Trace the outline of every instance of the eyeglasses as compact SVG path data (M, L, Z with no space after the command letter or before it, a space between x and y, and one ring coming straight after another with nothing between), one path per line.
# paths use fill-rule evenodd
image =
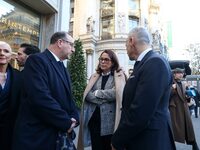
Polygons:
M108 62L112 60L108 58L99 58L99 62L103 62L103 61L107 63Z
M63 39L61 40L67 43L72 47L74 47L74 43L68 41L68 40Z

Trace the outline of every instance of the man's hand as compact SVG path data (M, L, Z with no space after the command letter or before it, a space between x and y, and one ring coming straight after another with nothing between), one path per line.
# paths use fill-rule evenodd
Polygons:
M71 118L72 123L70 129L69 128L67 132L70 133L71 133L74 128L76 125L77 121L73 118Z
M116 150L113 146L111 143L112 150Z
M176 89L176 84L172 84L172 88L175 89Z

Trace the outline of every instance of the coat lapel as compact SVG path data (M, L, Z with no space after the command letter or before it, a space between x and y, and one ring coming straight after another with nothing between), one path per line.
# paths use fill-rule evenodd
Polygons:
M185 101L185 93L184 95L185 91L184 84L182 82L182 91L181 88L176 82L177 92L180 97L182 101Z
M58 64L58 63L53 56L49 51L49 50L46 49L44 53L45 53L50 60L51 63L53 67L60 77L63 83L67 89L67 91L71 91L70 86L70 82L69 84L70 80L67 81L66 78L69 79L69 77L67 77L65 78L61 70L60 69L59 65ZM68 75L66 72L66 77Z
M90 80L84 92L84 96L83 98L84 100L86 96L93 86L99 77L100 75L96 73L95 74L91 76Z

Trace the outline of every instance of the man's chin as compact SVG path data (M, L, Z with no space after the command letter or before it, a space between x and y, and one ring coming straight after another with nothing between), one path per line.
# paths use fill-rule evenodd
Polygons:
M24 65L22 64L18 64L19 67L24 67Z
M129 60L134 61L135 61L135 59L131 57L129 57Z

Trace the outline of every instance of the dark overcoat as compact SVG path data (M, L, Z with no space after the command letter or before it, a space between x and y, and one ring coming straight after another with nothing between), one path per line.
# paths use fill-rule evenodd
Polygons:
M114 147L118 150L172 150L176 149L175 147L174 140L172 135L170 115L168 109L171 86L172 81L171 70L168 63L164 58L157 54L152 51L149 51L134 70L133 72L127 81L124 89L122 105L122 113L120 122L118 127L112 138L112 143Z
M8 64L9 75L9 79L7 79L9 85L7 87L5 92L7 96L5 98L2 94L1 92L0 97L0 149L3 150L10 150L11 148L12 138L13 134L13 130L16 119L17 114L20 101L20 94L21 80L21 76L19 71L15 69L14 69L9 65ZM2 101L6 101L8 105L6 105L7 109L6 111L1 111L5 109L3 108L1 108L5 106L2 102Z
M29 56L26 63L24 71L24 75L26 78L23 85L24 93L22 99L22 104L20 108L18 117L16 123L14 134L13 143L13 150L56 150L56 140L58 135L58 131L66 132L70 127L72 123L70 118L74 118L78 121L79 120L77 111L72 96L69 78L65 78L60 69L58 63L49 50L46 50L42 53Z

